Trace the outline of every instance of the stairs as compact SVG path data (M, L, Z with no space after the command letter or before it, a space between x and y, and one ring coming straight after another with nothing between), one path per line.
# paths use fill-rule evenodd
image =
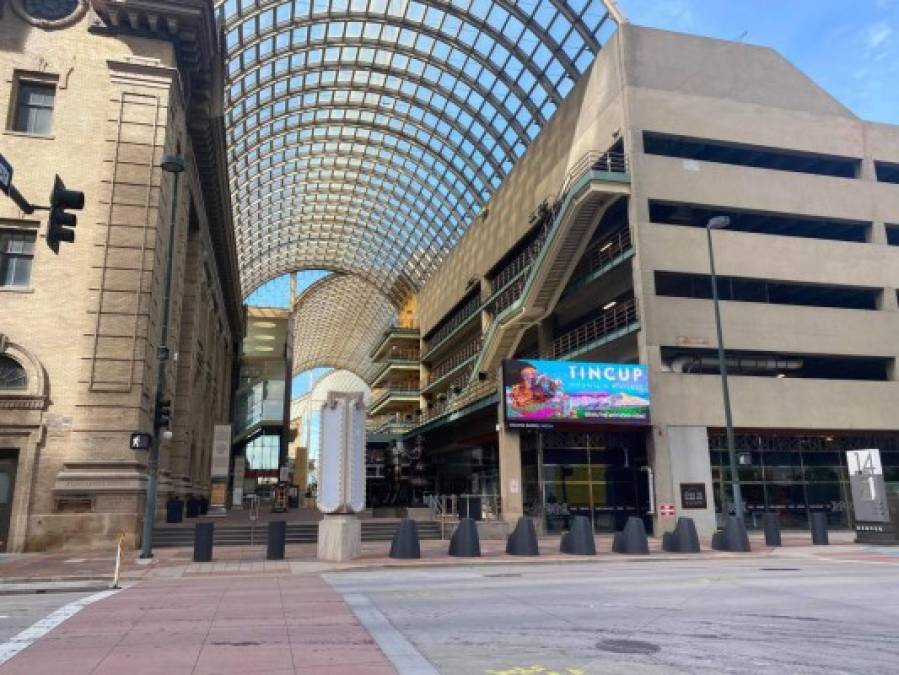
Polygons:
M255 531L248 525L227 525L214 527L214 546L248 546L252 544L262 546L266 545L267 523L261 523L255 527ZM157 526L153 532L153 546L158 548L171 547L193 547L194 526ZM400 522L395 520L362 520L362 542L390 542ZM286 530L286 544L315 544L317 540L318 522L310 523L288 523ZM420 540L437 540L441 538L440 524L436 522L416 522Z
M609 174L588 169L569 185L554 218L554 225L542 249L531 266L521 296L495 318L484 338L483 345L471 375L473 382L480 372L492 373L496 371L502 359L507 358L513 353L526 328L543 318L552 311L602 216L606 209L619 198L629 193L627 173L610 181Z

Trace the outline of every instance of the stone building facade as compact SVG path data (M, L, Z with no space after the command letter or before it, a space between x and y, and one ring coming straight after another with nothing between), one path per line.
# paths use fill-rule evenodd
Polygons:
M47 212L26 215L0 194L0 277L0 449L0 521L0 550L15 551L100 546L123 532L137 544L144 505L146 452L129 449L130 433L152 431L165 269L175 178L158 167L164 154L179 154L186 162L177 193L169 346L172 352L166 397L173 401L172 438L161 446L159 510L169 494L207 494L213 425L229 422L241 323L221 120L221 85L215 86L220 66L212 3L201 0L166 2L103 0L27 4L19 0L0 0L0 109L6 113L0 137L0 151L14 167L13 185L33 204L45 205L56 174L71 188L85 192L85 209L79 212L75 244L62 243L57 256L46 246Z

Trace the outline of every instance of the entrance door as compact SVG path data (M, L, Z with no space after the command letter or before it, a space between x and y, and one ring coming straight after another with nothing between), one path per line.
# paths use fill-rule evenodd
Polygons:
M6 551L8 547L7 543L8 539L16 474L18 455L17 451L5 450L0 450L0 551Z

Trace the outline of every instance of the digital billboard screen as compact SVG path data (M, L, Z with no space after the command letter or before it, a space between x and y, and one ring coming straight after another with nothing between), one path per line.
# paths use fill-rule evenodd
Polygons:
M554 428L567 425L612 424L644 425L649 423L650 403L647 366L636 364L555 361L525 359L503 361L503 386L506 424L508 428Z

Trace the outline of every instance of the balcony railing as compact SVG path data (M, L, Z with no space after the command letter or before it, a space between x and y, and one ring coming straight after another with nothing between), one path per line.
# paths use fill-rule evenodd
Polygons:
M626 153L615 151L607 151L602 153L596 152L590 152L581 157L570 169L559 193L560 200L572 185L588 171L596 171L620 174L627 174L629 169L628 160Z
M429 386L435 383L464 363L478 354L482 345L482 336L478 336L475 339L470 341L461 348L435 366L430 372L428 377L427 384Z
M455 411L497 392L497 383L492 377L484 381L479 381L469 385L457 393L452 393L445 399L436 401L427 408L418 419L418 425L422 426L444 415Z
M599 316L556 338L553 343L553 358L561 358L590 344L598 341L604 337L616 332L627 328L638 321L638 314L636 301L632 299L618 304L605 311Z
M385 354L387 361L418 361L420 357L420 353L418 349L393 349Z
M549 223L544 223L539 232L531 242L517 255L492 277L491 281L493 289L497 290L502 288L518 275L530 267L546 240L550 228Z
M463 306L454 311L426 341L426 351L438 344L466 321L480 309L480 295L476 292Z
M623 252L631 248L632 242L630 228L625 226L607 237L603 238L589 246L582 258L572 273L571 280L575 283L602 268L610 263Z
M392 384L376 389L373 393L369 408L373 408L386 400L392 396L418 396L419 392L419 387L415 384Z

